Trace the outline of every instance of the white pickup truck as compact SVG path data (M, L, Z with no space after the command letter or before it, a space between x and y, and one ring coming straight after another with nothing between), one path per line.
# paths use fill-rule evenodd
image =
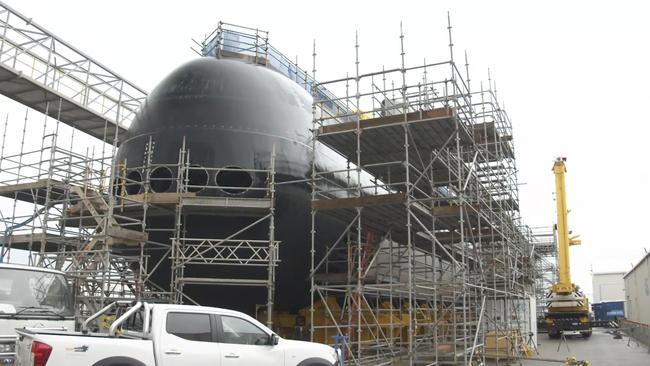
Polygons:
M241 366L245 365L286 366L339 366L340 353L328 345L283 339L252 317L239 312L217 308L183 305L136 303L112 323L107 334L91 333L87 331L89 324L121 304L117 302L106 307L89 318L84 324L81 332L45 331L30 328L18 329L18 340L16 344L17 366L156 366Z

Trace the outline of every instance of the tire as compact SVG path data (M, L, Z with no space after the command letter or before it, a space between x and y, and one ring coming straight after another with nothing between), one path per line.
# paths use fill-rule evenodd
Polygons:
M93 364L93 366L147 366L140 361L127 357L122 357L118 356L116 357L110 357Z
M560 333L558 332L559 333L549 331L548 335L550 339L559 339L560 337Z
M331 363L326 360L319 358L311 358L304 360L296 365L297 366L333 366Z
M585 332L581 332L582 337L586 339L587 339L592 335L592 331L587 331Z

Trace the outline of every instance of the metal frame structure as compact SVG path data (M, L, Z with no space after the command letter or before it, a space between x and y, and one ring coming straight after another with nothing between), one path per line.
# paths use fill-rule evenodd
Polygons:
M343 340L348 364L388 364L399 359L414 363L469 365L490 358L500 360L518 357L527 352L525 340L532 328L531 321L535 259L530 230L522 224L518 214L518 193L511 122L497 100L492 80L476 91L471 90L467 61L462 72L454 60L451 33L449 24L450 60L407 67L405 62L404 37L400 31L400 67L361 74L358 37L355 46L355 71L352 76L315 84L314 90L325 87L343 96L331 99L314 92L313 149L331 148L347 159L349 168L335 171L319 171L315 163L312 175L312 259L310 324L312 339L327 342ZM322 243L317 240L319 215L330 215L345 223L345 229L334 243Z
M142 89L47 30L2 2L0 2L0 93L40 112L47 114L92 136L112 143L114 135L104 136L105 124L109 124L111 132L117 125L118 134L125 133L147 93ZM58 111L47 109L50 101L61 101L61 107Z
M183 147L180 151L176 182L178 199L175 205L175 222L171 247L172 271L171 285L172 301L176 303L189 302L196 305L201 305L184 292L186 286L198 285L264 287L267 293L266 314L266 324L271 327L275 292L275 274L279 261L279 241L275 240L275 153L271 153L271 165L269 169L245 169L198 167L190 164L190 152ZM216 196L199 196L191 194L194 188L209 192L224 191L238 187L220 186L218 182L194 187L189 180L193 170L208 171L232 171L245 172L263 177L264 187L249 187L256 197L249 198ZM198 211L218 215L236 215L254 218L250 224L230 228L232 233L226 237L216 238L205 238L187 237L185 228L186 216ZM237 267L242 270L239 276L224 277L218 278L213 276L195 277L187 276L185 270L191 267L207 267L216 268ZM268 231L268 239L258 239L248 233L261 226ZM247 270L254 267L266 268L266 276L262 277L253 275ZM150 172L154 166L145 166L145 171Z
M400 66L361 74L358 37L355 46L355 70L352 77L317 83L315 46L311 76L268 44L268 32L222 23L199 45L203 56L240 58L275 69L313 94L313 147L310 280L311 300L307 322L312 340L341 345L348 365L407 363L469 365L489 359L510 360L528 352L526 338L533 329L535 282L550 266L545 266L548 243L520 222L517 174L510 119L496 98L496 85L489 76L486 87L471 88L467 58L462 66L455 60L449 23L449 58L441 62L407 66L403 34L400 28ZM13 249L30 249L30 264L66 269L78 280L80 305L79 318L116 297L197 303L186 294L186 286L257 286L267 288L267 324L272 325L275 273L279 244L275 239L275 169L249 171L266 176L267 185L251 199L196 194L196 189L214 191L230 188L208 184L196 187L188 179L194 170L215 170L224 168L193 166L183 142L176 164L163 164L178 173L166 182L176 187L175 192L156 193L150 186L158 181L150 172L163 165L153 163L155 141L149 140L142 166L130 166L114 158L120 134L124 132L147 93L0 2L0 92L20 102L102 140L102 154L76 152L74 142L68 150L57 145L58 121L53 133L48 133L46 116L40 150L24 151L25 121L20 152L8 154L4 150L7 122L0 152L0 195L14 200L11 208L2 212L2 260L8 259ZM214 215L234 213L256 218L249 224L233 230L233 235L217 238L186 237L187 215L208 209ZM268 268L266 277L206 278L186 275L194 266ZM347 167L334 171L317 170L316 153L330 149L347 159ZM319 242L320 215L338 219L344 228L335 242ZM148 280L166 258L173 266L169 287ZM174 217L171 227L152 227L147 217L161 210ZM268 226L268 239L245 238L252 227ZM158 231L169 233L169 242L153 242L147 233ZM154 250L164 252L157 263L148 262ZM132 169L145 173L142 180L129 179Z

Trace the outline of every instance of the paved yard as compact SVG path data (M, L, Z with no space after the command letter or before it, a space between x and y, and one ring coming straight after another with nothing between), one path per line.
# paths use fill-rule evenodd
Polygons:
M550 340L546 334L539 334L538 339L540 356L533 356L548 359L566 359L566 357L573 356L580 360L589 360L591 366L611 366L615 365L628 366L632 366L641 365L650 366L650 354L647 347L634 341L625 336L621 339L614 339L612 335L607 333L605 329L594 329L592 336L588 340L578 337L567 337L566 345L562 340ZM556 363L528 360L524 360L521 364L525 366L550 365L561 365L561 363ZM560 348L558 353L558 343Z

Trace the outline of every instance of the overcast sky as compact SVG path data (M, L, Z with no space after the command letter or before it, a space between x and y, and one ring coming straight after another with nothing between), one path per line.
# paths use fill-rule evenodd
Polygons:
M339 1L317 2L244 1L6 0L9 5L141 87L149 91L176 66L197 56L191 51L192 38L200 40L215 28L219 20L268 30L271 44L291 58L297 56L300 65L311 71L312 41L317 43L317 80L337 79L354 70L354 33L359 32L361 72L375 71L384 63L387 67L399 65L399 22L403 21L407 64L421 64L422 60L443 61L448 59L446 13L451 12L456 56L468 51L472 84L486 79L488 66L497 82L498 92L513 122L519 177L522 215L530 226L550 226L555 218L552 166L555 156L567 156L568 203L571 210L570 227L582 237L583 245L571 250L573 279L590 293L591 285L590 271L629 270L650 246L641 231L648 223L650 159L647 149L650 132L647 108L650 97L650 23L647 19L650 9L646 2L548 1L479 1L475 2L401 1ZM0 107L10 110L16 109L4 99ZM13 113L12 120L17 132L19 116Z

